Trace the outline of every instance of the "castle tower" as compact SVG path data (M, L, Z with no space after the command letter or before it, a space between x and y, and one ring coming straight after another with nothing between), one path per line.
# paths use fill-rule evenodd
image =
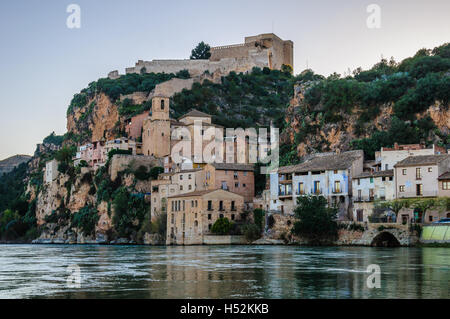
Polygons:
M152 98L152 115L144 121L143 130L143 154L149 156L154 156L158 158L164 157L170 155L170 138L171 130L170 132L169 102L169 98L161 96L156 96Z

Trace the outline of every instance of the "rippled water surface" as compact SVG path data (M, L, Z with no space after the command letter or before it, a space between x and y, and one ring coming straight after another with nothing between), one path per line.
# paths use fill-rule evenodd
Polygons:
M287 246L209 246L175 247L113 246L45 246L23 245L0 245L0 298L449 298L450 272L450 248L400 248L394 249L355 247L310 248ZM381 289L367 289L367 267L372 264L381 266ZM79 265L81 282L79 288L67 286L68 268Z

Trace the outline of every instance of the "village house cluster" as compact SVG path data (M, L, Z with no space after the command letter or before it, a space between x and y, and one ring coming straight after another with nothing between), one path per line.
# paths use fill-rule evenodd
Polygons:
M450 217L448 212L431 209L423 216L412 208L403 208L396 221L396 214L386 209L381 212L377 212L376 202L389 201L397 199L412 199L450 197L450 155L446 149L435 145L429 148L422 144L402 145L395 144L394 148L382 148L376 155L375 161L364 161L364 151L352 151L340 153L329 153L315 154L299 165L282 167L270 175L270 188L259 201L257 206L273 212L278 212L282 214L293 214L298 197L308 195L320 195L327 198L329 205L338 208L338 220L351 220L359 222L369 222L377 218L387 221L402 223L421 222L433 222L445 217Z

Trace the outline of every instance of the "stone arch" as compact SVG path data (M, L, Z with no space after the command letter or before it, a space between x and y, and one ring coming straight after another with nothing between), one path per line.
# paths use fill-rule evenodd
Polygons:
M389 232L385 231L383 231L376 235L373 239L371 243L371 246L378 247L397 247L401 246L400 242L396 237L396 236Z

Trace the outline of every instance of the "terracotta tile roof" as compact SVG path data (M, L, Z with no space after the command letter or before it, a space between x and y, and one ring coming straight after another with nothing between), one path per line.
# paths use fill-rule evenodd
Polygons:
M211 115L204 113L195 109L191 109L189 112L179 118L179 120L180 120L187 117L211 117Z
M227 163L226 163L212 163L211 165L215 167L215 169L220 170L224 170L245 171L254 171L254 165L250 164Z
M353 162L359 158L363 158L363 153L360 151L351 151L339 154L325 155L319 155L312 158L300 164L291 166L281 167L277 172L283 174L290 173L296 173L314 171L339 170L344 170L350 168Z
M436 165L442 161L450 158L450 155L422 155L420 156L411 156L397 163L394 167L404 167L415 166L432 165Z
M438 180L450 180L450 171L448 172L447 172L443 174L440 176L439 176Z
M377 177L393 177L394 175L394 170L382 170L384 171L370 172L364 172L361 174L352 178L356 179L362 178Z

